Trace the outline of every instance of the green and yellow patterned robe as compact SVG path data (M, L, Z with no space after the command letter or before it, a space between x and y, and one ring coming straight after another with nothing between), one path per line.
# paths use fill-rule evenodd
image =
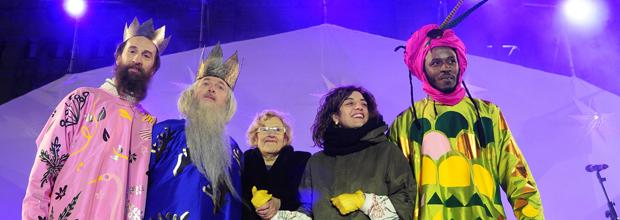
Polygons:
M412 166L418 187L414 212L414 219L428 220L443 219L506 219L500 195L500 187L505 191L518 219L544 219L543 209L538 189L525 159L515 142L502 114L497 106L487 101L475 99L480 109L480 121L476 115L476 111L471 99L465 98L453 106L440 105L429 97L415 103L418 121L414 123L413 110L409 108L397 116L390 129L389 138L400 147Z

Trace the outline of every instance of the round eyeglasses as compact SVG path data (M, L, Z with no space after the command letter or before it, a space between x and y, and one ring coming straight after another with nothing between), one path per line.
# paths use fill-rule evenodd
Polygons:
M264 127L259 127L257 130L257 132L262 133L274 133L281 134L286 132L286 128L282 127L270 127L262 126Z

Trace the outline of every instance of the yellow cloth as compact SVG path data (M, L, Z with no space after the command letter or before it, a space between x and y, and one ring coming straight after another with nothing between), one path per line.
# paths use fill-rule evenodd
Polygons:
M354 193L344 193L330 199L331 202L339 211L341 215L345 215L358 210L361 208L365 201L364 193L360 190L358 190Z
M262 206L268 202L272 197L272 195L267 193L269 192L266 190L258 190L255 185L252 188L252 192L253 198L252 196L251 202L255 208L261 207Z

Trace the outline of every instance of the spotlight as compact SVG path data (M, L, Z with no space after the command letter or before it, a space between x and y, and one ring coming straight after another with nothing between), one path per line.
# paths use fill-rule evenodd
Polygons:
M577 27L582 28L590 29L591 28L598 28L604 25L604 23L607 19L607 7L605 7L604 3L599 0L566 0L562 6L562 11L565 18L569 23Z
M64 9L73 17L77 18L81 17L84 13L86 8L86 4L84 0L65 0L64 3Z

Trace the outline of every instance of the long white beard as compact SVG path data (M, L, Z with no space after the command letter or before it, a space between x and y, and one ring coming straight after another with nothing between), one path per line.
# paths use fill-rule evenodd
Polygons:
M236 193L232 185L231 178L229 172L231 165L231 151L230 142L225 132L226 118L226 109L205 104L192 98L190 105L190 110L187 115L186 128L186 139L189 150L190 158L200 173L206 176L210 182L214 195L219 195L222 185L226 186L234 195Z

